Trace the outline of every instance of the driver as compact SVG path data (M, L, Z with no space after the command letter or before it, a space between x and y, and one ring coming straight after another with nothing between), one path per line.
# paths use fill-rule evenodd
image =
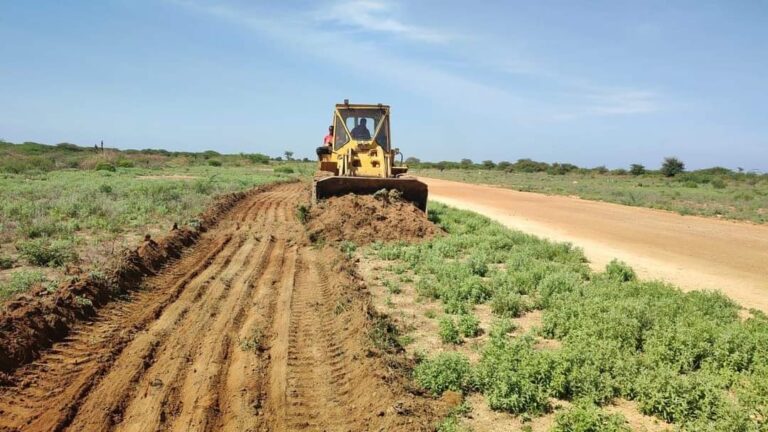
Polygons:
M370 131L366 128L367 118L361 118L359 123L351 132L352 138L360 140L371 140L371 135Z

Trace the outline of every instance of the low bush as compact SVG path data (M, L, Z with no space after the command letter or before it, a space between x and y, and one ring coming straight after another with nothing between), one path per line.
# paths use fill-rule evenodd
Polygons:
M439 328L439 334L441 339L443 343L450 344L458 344L462 342L461 336L454 320L454 319L448 316L445 316L440 319L438 324Z
M462 392L469 390L472 386L472 373L469 361L464 355L454 352L447 352L439 354L433 358L424 361L417 365L414 370L414 378L417 383L434 395L440 395L447 390Z
M0 299L5 299L17 293L26 291L36 284L40 284L45 282L46 278L42 272L38 271L23 270L19 270L12 273L10 279L4 283L0 283Z
M700 372L683 375L678 374L674 369L660 368L655 370L645 370L639 377L637 385L637 397L641 412L658 416L663 419L670 422L677 422L692 421L698 419L716 419L726 403L724 394L721 390L716 377Z
M116 166L120 168L131 168L135 167L135 163L133 160L127 159L120 159L116 161Z
M0 255L0 270L8 269L12 268L15 264L15 260L11 257L10 256Z
M478 318L471 314L464 314L459 317L457 326L459 331L462 336L470 338L478 335L480 331L479 324L480 323Z
M609 279L614 280L620 282L630 282L636 280L636 275L634 271L630 266L623 262L614 259L606 265L605 273Z
M102 162L104 161L100 162L99 162L95 165L94 170L99 171L104 171L115 172L116 170L116 166L108 162Z
M63 265L77 260L77 255L71 242L63 240L56 240L52 241L44 238L40 238L19 242L17 245L20 255L32 265L54 267Z
M588 404L578 404L566 410L557 414L555 420L555 425L552 429L553 432L630 432L631 428L628 426L626 418L620 414L609 414L605 413L596 406Z
M727 185L725 181L721 178L716 178L710 182L714 189L722 189L726 188Z
M295 170L291 167L287 166L279 166L273 169L274 173L293 174Z
M549 390L554 362L552 352L534 350L534 341L530 336L515 339L501 338L493 338L483 351L482 357L476 369L476 378L478 387L485 395L491 409L505 411L515 414L541 414L550 410L549 397Z
M214 159L210 159L206 162L209 166L218 167L222 166L222 162L219 160Z
M498 292L493 297L491 301L491 310L496 315L504 317L520 317L527 309L527 304L523 297L519 294L512 292Z

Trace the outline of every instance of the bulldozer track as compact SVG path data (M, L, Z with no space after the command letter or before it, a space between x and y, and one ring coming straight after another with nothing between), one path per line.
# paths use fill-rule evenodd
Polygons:
M46 351L38 360L15 370L13 386L0 387L0 430L144 431L271 430L337 430L364 429L373 412L363 403L358 403L361 412L355 417L354 401L364 392L371 393L382 403L388 403L386 388L358 388L362 382L376 382L370 370L358 366L359 360L348 356L350 344L359 344L360 329L337 317L340 293L329 279L332 269L320 250L307 244L305 231L294 215L295 207L309 198L307 185L295 183L248 195L203 236L197 245L127 296L104 306L94 320L77 324L66 339Z

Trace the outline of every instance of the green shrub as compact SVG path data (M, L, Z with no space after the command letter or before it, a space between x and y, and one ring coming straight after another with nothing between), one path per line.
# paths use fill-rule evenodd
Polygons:
M520 317L527 309L527 304L524 298L519 294L512 292L498 292L492 299L490 304L492 312L497 316L510 317Z
M445 316L440 319L438 324L439 328L439 334L441 339L443 343L454 344L458 344L462 342L461 337L457 326L455 322L451 317Z
M101 184L99 187L99 192L107 194L112 193L113 189L111 185L107 184Z
M637 176L645 174L646 170L644 166L640 164L632 164L629 172L633 175Z
M471 338L477 336L480 330L479 325L479 320L474 315L470 314L460 315L458 321L458 329L462 336Z
M222 162L219 160L214 159L210 159L206 162L209 166L218 167L222 166Z
M0 283L0 299L4 299L18 293L23 292L29 289L34 285L42 283L46 281L44 274L39 271L19 270L12 273L10 279L5 283Z
M61 224L47 220L42 221L37 221L29 225L24 226L21 231L28 238L32 239L46 237L53 237L56 235L66 231L65 227Z
M726 183L723 179L719 178L716 178L710 182L714 189L722 189L726 188L727 184Z
M557 397L563 399L588 401L592 403L603 404L620 395L630 393L631 384L637 375L637 362L633 359L631 351L627 351L620 343L608 340L602 340L596 341L590 337L569 336L566 340L564 346L559 352L554 366L551 387L553 394Z
M54 267L63 265L77 260L77 255L71 242L59 240L55 241L41 238L20 242L17 245L20 255L33 265Z
M639 375L637 385L637 398L641 412L658 416L667 421L676 423L698 419L715 419L723 409L725 404L724 395L715 376L701 372L679 375L675 370L659 368L655 370L647 370Z
M308 221L310 213L310 210L308 206L304 204L300 204L297 206L296 213L297 219L303 224L304 224Z
M135 164L133 160L127 159L120 159L116 161L116 166L120 168L131 168L135 167Z
M470 389L472 385L472 376L470 364L468 360L464 355L454 352L447 352L439 354L433 358L424 361L417 365L414 371L414 378L417 383L434 395L441 395L444 391L449 390L460 392Z
M101 162L97 163L94 169L97 171L105 171L114 172L116 171L116 167L112 164L108 162Z
M628 426L626 418L620 414L607 414L601 411L598 407L588 404L578 404L565 411L558 413L555 420L555 425L552 430L554 432L630 432L631 428Z
M538 351L533 348L534 340L530 336L511 340L504 338L493 339L486 346L476 370L477 385L486 397L491 409L505 411L515 414L540 414L549 410L549 388L553 366L552 353L545 351Z
M636 275L634 271L630 266L623 262L613 259L610 263L606 265L605 273L609 279L614 280L620 282L630 282L636 280Z
M517 328L516 324L509 319L505 318L501 318L493 321L491 325L489 333L490 337L494 339L505 338L506 336Z
M268 164L270 160L269 156L263 154L257 153L253 154L249 154L245 156L253 163L256 164Z
M274 172L277 173L291 174L294 173L294 169L292 167L286 166L279 166L275 168L274 167Z
M339 247L342 252L343 253L349 258L351 258L356 250L357 246L354 242L345 240L340 243Z
M0 255L0 270L9 269L13 267L15 263L15 261L12 257L3 255Z
M541 304L542 306L547 307L550 303L553 297L557 295L570 292L582 286L584 282L580 275L573 272L565 271L559 271L550 274L543 278L539 284L539 292Z
M472 255L468 262L471 273L478 276L483 277L486 275L489 269L486 260L485 256Z

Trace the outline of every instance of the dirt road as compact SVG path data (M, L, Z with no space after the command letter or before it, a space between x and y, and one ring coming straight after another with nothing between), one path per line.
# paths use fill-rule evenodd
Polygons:
M390 366L372 354L366 343L370 317L365 291L341 268L338 250L309 245L305 231L294 215L298 203L308 200L308 185L293 183L250 195L238 204L188 252L127 297L103 307L94 321L79 323L64 341L56 344L39 359L12 372L10 385L0 387L0 430L143 431L171 430L182 431L225 430L239 431L328 430L425 430L431 419L421 418L411 396L394 385Z
M510 227L558 241L567 241L583 248L587 256L596 268L601 268L615 257L632 265L641 277L666 280L686 289L719 289L744 306L756 308L768 312L768 227L692 216L683 216L667 212L559 196L550 196L506 189L426 178L422 178L428 185L431 199L460 208L473 210L493 218Z

